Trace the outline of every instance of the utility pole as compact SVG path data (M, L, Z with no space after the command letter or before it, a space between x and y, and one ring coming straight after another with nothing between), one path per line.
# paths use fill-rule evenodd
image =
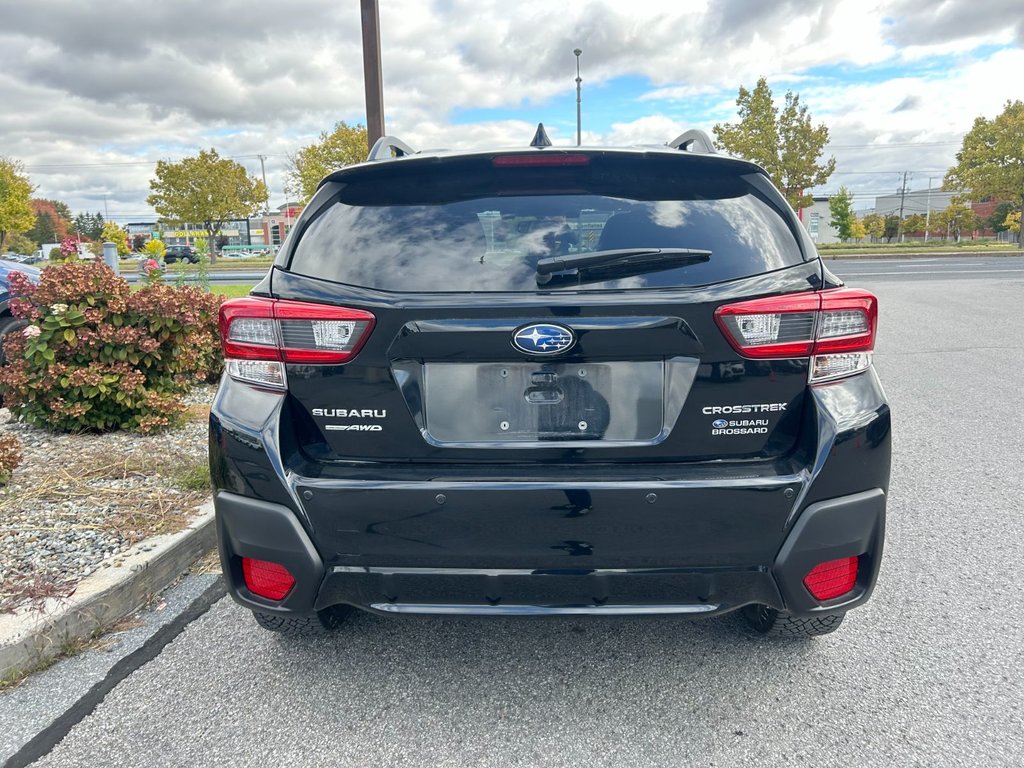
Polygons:
M930 215L930 206L931 184L933 177L928 176L928 188L926 208L926 223L924 241L928 242L929 237Z
M382 78L378 0L360 0L361 10L362 43L368 143L368 149L372 148L376 141L384 135L384 124Z
M581 146L581 85L582 81L580 75L580 56L583 50L576 48L573 52L576 58L577 75L575 80L576 84L576 99L577 133L577 146Z
M263 183L265 188L268 189L267 184L265 169L265 156L259 154L257 156L261 164L261 170ZM269 215L269 195L265 202L264 211L265 215Z
M905 198L907 189L906 187L908 172L904 170L903 177L903 183L900 191L901 197L899 213L898 235L897 242L903 243L903 218Z

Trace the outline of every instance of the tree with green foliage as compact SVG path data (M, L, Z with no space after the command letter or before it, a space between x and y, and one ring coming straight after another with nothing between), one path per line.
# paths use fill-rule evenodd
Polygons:
M117 247L117 254L119 258L123 258L129 255L131 251L129 244L127 231L113 221L109 221L104 224L101 234L101 242L113 242Z
M1024 100L1006 101L1003 112L991 120L981 116L976 118L972 128L964 136L961 149L956 154L957 163L946 172L943 188L967 191L973 200L980 200L989 197L1009 201L1020 211L1024 212ZM1020 247L1024 248L1024 238L1018 238Z
M980 222L973 210L961 199L954 197L949 206L945 209L934 215L937 227L946 232L947 237L953 237L956 242L960 241L962 233L971 231L977 228Z
M736 103L740 120L737 124L716 124L713 128L717 146L732 154L757 163L763 167L794 209L800 209L813 205L813 197L805 193L807 189L824 184L835 170L835 159L831 157L823 163L819 161L830 136L825 124L813 125L806 105L801 105L798 94L787 92L781 114L775 105L766 79L762 76L752 92L741 85Z
M6 250L17 254L28 255L33 253L38 249L36 243L23 234L9 237L5 246Z
M36 220L34 226L25 234L38 245L46 243L59 242L69 235L71 224L70 209L61 201L38 198L32 198L31 203L35 212Z
M201 150L197 157L188 157L177 163L158 161L155 178L150 182L151 193L146 202L154 208L164 223L201 223L210 241L214 241L224 224L232 219L245 219L259 211L268 198L267 188L263 182L249 175L244 166L228 158L221 158L215 149Z
M83 212L79 214L72 220L71 231L85 238L94 240L101 237L104 223L104 219L100 211L93 214Z
M301 202L306 204L315 192L321 180L332 172L344 167L365 161L367 156L367 130L363 125L350 126L342 121L336 124L332 132L321 132L319 141L303 148L289 158L291 166L288 176L291 187L301 193Z
M829 207L831 216L830 225L835 228L840 239L845 242L853 237L853 225L856 219L852 206L854 197L844 185L838 192L829 199Z
M903 231L905 235L911 234L924 233L928 223L924 214L914 213L905 217L903 227Z
M35 212L31 203L32 186L28 177L24 174L22 165L16 161L0 156L0 251L5 250L4 246L8 238L27 231L35 224Z
M876 213L871 213L864 216L861 222L865 230L866 235L870 236L874 239L880 239L884 236L885 228L885 222L884 217Z
M1006 224L1007 217L1014 211L1013 203L1003 202L997 205L993 211L984 221L985 228L992 229L995 233L1006 231L1008 228Z
M888 244L899 234L901 220L897 214L893 213L885 216L883 220L883 236Z

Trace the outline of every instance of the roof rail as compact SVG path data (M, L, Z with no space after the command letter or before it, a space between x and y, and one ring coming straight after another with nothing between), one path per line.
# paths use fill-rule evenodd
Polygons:
M395 136L383 136L375 142L368 155L367 161L374 161L415 154L415 150Z
M716 150L708 134L703 131L695 129L691 129L686 131L668 143L669 147L686 151L696 152L704 154L715 154Z

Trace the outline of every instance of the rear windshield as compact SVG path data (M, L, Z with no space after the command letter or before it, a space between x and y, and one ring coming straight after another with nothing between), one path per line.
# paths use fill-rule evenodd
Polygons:
M490 157L413 164L354 176L300 234L290 265L292 272L352 285L394 292L530 292L560 290L619 290L703 285L762 273L797 264L803 260L797 241L776 204L751 184L753 176L728 175L715 165L668 161L663 154L648 159L630 155L586 155L586 164L548 167L495 167ZM537 274L539 260L623 249L694 249L711 253L684 260L642 255L594 268L567 267L554 277Z

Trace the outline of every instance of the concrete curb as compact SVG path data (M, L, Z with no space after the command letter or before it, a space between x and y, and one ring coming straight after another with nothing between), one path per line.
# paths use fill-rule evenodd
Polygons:
M136 545L135 550L123 558L123 564L99 570L83 580L73 595L67 598L47 600L42 609L23 609L11 614L0 615L0 679L5 679L36 667L58 655L67 642L89 638L96 631L114 623L136 610L172 583L197 560L215 546L216 538L212 499L200 507L196 516L186 529L177 533L155 537Z

